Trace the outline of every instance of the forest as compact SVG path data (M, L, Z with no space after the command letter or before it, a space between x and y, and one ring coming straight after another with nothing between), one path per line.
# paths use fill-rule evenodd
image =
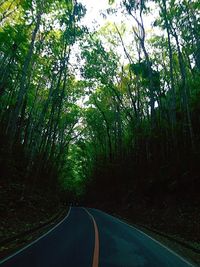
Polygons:
M136 222L154 226L165 232L175 233L195 242L199 241L200 199L200 25L200 3L196 0L122 0L108 1L108 8L102 12L102 20L106 21L99 27L95 23L91 25L84 24L84 20L87 15L87 7L79 0L0 0L0 180L0 211L6 219L3 227L26 212L29 206L27 217L34 217L35 210L41 207L38 217L42 216L44 210L52 214L62 202L69 204L74 202L103 209L132 218ZM120 15L124 20L108 20Z

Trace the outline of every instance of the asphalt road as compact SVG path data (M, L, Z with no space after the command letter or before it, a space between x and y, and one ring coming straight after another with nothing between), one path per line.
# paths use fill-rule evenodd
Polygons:
M67 216L57 225L44 235L16 253L5 259L0 262L0 266L8 267L98 267L183 267L194 266L186 260L137 229L101 211L93 209L87 209L79 207L69 209Z

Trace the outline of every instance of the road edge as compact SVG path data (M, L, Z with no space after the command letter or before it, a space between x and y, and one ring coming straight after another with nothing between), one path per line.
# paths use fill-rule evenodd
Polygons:
M18 254L22 252L31 246L36 243L47 235L54 230L60 225L64 222L64 220L68 218L70 214L71 210L71 206L70 206L66 216L58 223L52 228L42 235L27 245L18 250L9 256L5 257L5 258L0 260L0 265L6 262Z
M130 222L126 222L123 218L115 217L118 215L112 215L103 211L102 211L98 209L92 208L93 209L106 214L107 215L115 219L122 224L124 224L129 227L132 228L137 231L146 236L150 239L164 248L179 258L183 261L188 264L188 266L194 267L198 267L198 265L194 262L190 261L190 260L185 258L181 255L164 244L154 238L135 226L135 225L130 224Z
M146 233L142 230L133 225L130 224L123 220L123 219L110 215L111 216L117 219L119 222L128 226L143 234L149 238L156 243L163 247L167 250L171 252L171 253L175 255L189 265L189 266L194 267L198 267L195 263L191 262L176 252L174 251L170 248L164 244L157 240L153 237Z

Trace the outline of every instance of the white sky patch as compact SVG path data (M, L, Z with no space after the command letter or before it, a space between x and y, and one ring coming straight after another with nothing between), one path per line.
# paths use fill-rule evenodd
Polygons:
M136 25L134 19L128 15L123 13L123 9L124 8L120 7L121 0L115 0L114 4L109 5L109 0L79 0L79 2L85 6L87 10L85 17L81 20L81 24L87 26L91 32L92 31L98 30L107 24L111 23L115 23L119 29L121 24L124 24L127 30L123 36L123 40L127 51L135 51L134 36L132 29L132 26ZM146 33L146 39L148 39L154 35L160 35L160 30L152 25L159 13L158 8L155 3L151 3L150 7L151 13L148 12L148 15L143 15L143 19ZM116 52L121 58L123 64L128 63L121 43L119 42L119 46L114 48ZM116 8L117 12L113 14L107 14L106 10ZM108 48L109 49L110 45Z
M120 0L115 0L115 4L109 5L108 0L79 0L79 2L83 4L86 8L87 12L85 16L82 20L83 24L87 25L88 28L93 29L99 26L100 27L102 26L109 21L110 22L114 22L118 24L122 22L124 22L129 25L133 24L133 19L131 19L129 15L128 19L122 12L122 8L120 8ZM155 4L151 3L149 7L153 10L152 14L145 15L144 18L144 24L147 31L151 31L152 29L152 23L158 15L158 9ZM110 8L118 8L118 11L116 15L114 14L107 15L107 16L106 20L103 16L102 13L106 14L106 10Z
M79 0L79 2L86 6L87 12L85 16L82 20L82 23L86 25L91 29L95 29L93 28L97 26L102 26L105 24L105 20L101 14L101 12L106 12L106 8L107 9L111 7L111 5L108 4L108 0ZM112 6L115 7L116 7L116 4Z
M115 23L119 29L122 24L124 24L126 29L123 35L123 40L126 48L133 58L137 58L138 57L136 49L136 45L134 39L134 34L132 30L132 26L136 25L134 19L129 15L125 14L126 12L123 13L123 9L124 8L120 7L121 0L115 0L115 3L113 5L109 5L109 0L78 0L82 5L86 7L86 12L85 16L81 20L81 24L87 27L91 32L96 31L101 31L102 27L106 26L106 28L108 24L108 34L111 39L112 37L112 31L109 35L109 23ZM157 28L152 26L152 25L159 13L158 9L155 4L150 5L151 12L146 15L143 15L143 19L146 35L146 39L148 39L154 35L160 35L161 31ZM109 49L113 50L116 54L120 56L120 66L125 65L129 63L129 62L124 52L123 47L120 41L118 42L117 47L112 47L112 45L105 41L104 38L105 30L104 34L100 37L104 44L105 49ZM82 61L77 64L75 55L80 53L78 42L74 47L74 55L71 60L72 65L78 67L73 70L74 73L78 79L81 79L80 71L80 67L83 63ZM82 107L84 106L86 101L88 101L88 97L82 98L77 101L77 104ZM112 14L112 12L108 14L107 11L109 9L116 9L117 12ZM147 50L151 51L146 42Z
M112 39L114 34L119 39L118 34L112 32L112 28L109 28L109 24L116 24L120 30L121 24L125 25L126 30L123 35L123 41L126 48L132 55L137 54L134 41L134 35L131 27L135 24L134 20L130 16L123 13L123 9L120 5L122 0L115 0L114 4L110 5L108 0L78 0L82 5L86 7L86 14L81 20L80 24L86 26L91 32L101 30L104 26L107 30L104 29L104 34L99 36L103 43L106 50L112 49L120 58L120 65L126 65L129 61L125 55L123 47L120 40L117 41L117 47L112 46L106 38L108 37ZM156 32L152 28L152 23L155 19L155 15L159 14L157 9L156 11L155 5L150 7L153 9L153 15L149 14L144 16L144 23L146 31L147 38ZM74 45L74 54L71 60L72 65L82 65L82 61L77 64L75 54L79 54L80 51L78 43ZM80 79L80 71L78 67L74 72ZM109 9L116 9L116 13L110 12L108 15L107 10Z

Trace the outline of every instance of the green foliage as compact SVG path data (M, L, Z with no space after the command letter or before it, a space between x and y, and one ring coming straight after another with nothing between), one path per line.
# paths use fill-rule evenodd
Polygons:
M131 47L126 47L124 40L129 27L122 23L119 27L109 22L97 32L91 32L80 24L87 10L79 2L62 0L52 1L8 1L0 2L0 10L4 17L1 17L0 36L0 122L2 134L9 139L8 149L10 153L20 147L27 162L24 167L26 180L30 188L42 183L49 190L59 183L62 188L78 195L83 195L89 182L94 182L95 171L105 165L123 162L125 158L134 159L134 164L143 162L148 166L157 156L159 146L164 161L181 142L186 150L190 145L193 150L198 137L198 120L194 112L199 109L200 81L199 18L194 15L199 6L193 1L183 1L177 2L169 0L143 1L127 0L122 2L121 8L136 24L131 25L133 30ZM153 2L159 9L159 14L152 26L161 30L146 34L143 16L151 13L148 7ZM122 46L125 56L123 62L117 48Z
M145 62L141 62L139 63L131 64L130 66L131 70L136 74L134 75L140 75L144 78L148 78L149 76L149 72L147 64Z
M90 39L92 40L88 40L87 46L83 46L82 54L82 58L86 59L87 65L86 63L82 72L84 78L93 79L97 81L99 81L103 84L107 84L116 74L116 70L117 66L116 62L116 58L115 54L111 51L107 52L103 46L100 40Z

